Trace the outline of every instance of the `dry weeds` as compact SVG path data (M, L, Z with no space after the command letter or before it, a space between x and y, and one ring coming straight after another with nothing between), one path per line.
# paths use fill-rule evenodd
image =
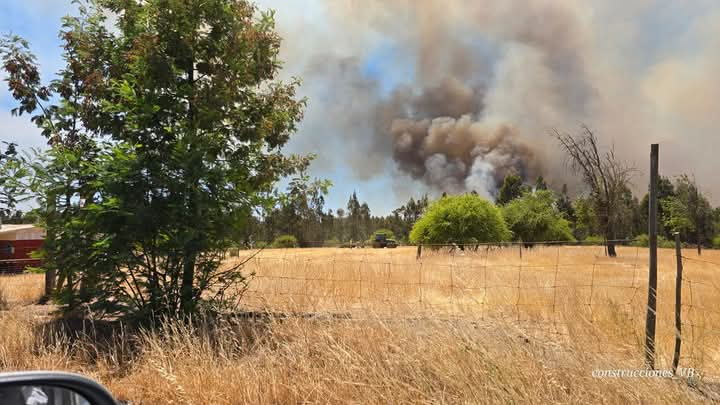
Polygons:
M718 374L718 320L705 310L717 306L720 295L714 287L714 265L687 261L686 276L701 283L693 286L693 305L684 316L698 331L686 339L681 366L694 366L708 377L704 382L679 378L592 378L594 368L641 368L647 251L625 247L615 261L603 257L600 248L566 248L526 251L521 262L514 251L496 251L484 258L479 252L456 255L433 253L416 264L413 250L339 250L327 249L267 251L247 266L259 275L252 283L247 304L266 311L349 314L351 318L299 317L204 321L194 328L167 322L151 330L131 331L104 323L66 324L40 317L32 304L42 291L43 276L34 275L0 278L14 308L0 313L0 370L55 369L78 371L100 380L118 397L136 404L175 403L482 403L534 402L541 403L679 403L717 399L711 377ZM658 367L667 369L673 342L674 259L670 251L660 252L658 343ZM720 252L705 252L703 260L720 263ZM525 266L518 279L518 264ZM21 284L31 292L19 292Z

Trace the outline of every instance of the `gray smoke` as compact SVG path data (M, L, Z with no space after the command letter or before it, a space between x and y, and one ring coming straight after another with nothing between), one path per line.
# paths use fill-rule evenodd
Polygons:
M668 34L669 27L657 28L656 11L668 7L663 0L628 0L620 4L612 2L533 0L480 1L466 0L322 0L289 4L267 0L263 3L278 10L279 28L285 40L282 57L286 62L286 73L304 77L303 91L310 103L301 132L293 146L296 150L317 152L323 169L350 165L358 180L388 175L412 179L431 190L454 192L474 190L492 197L505 174L513 169L529 180L542 173L554 186L578 184L577 176L565 169L564 156L548 134L551 127L575 132L583 122L595 130L604 146L615 145L617 154L642 169L646 166L648 143L660 141L664 175L692 172L717 201L720 196L720 183L712 180L716 169L711 151L720 146L715 130L720 126L720 115L714 112L715 100L720 99L720 86L715 74L720 66L720 49L713 44L720 33L720 4L705 2L684 5L675 13L684 26ZM370 59L381 65L380 74L368 74L362 66ZM642 176L635 180L637 191L644 192L646 181ZM657 50L649 45L671 38ZM376 55L377 48L390 51Z

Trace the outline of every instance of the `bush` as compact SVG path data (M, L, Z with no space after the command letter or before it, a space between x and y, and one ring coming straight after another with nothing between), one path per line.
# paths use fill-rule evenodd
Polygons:
M298 241L296 237L292 235L280 235L273 241L272 246L274 248L294 248L299 246Z
M720 235L713 237L712 244L713 248L718 249L720 249Z
M428 208L423 216L415 223L410 234L410 242L415 243L475 243L505 241L510 239L511 234L506 225L498 208L490 202L475 194L465 194L456 196L448 196L435 202Z
M605 243L605 239L603 236L599 235L589 235L582 241L585 243L591 245L604 245Z
M267 248L271 245L268 242L264 241L259 241L255 243L254 246L257 249L262 249Z
M636 236L634 240L631 242L631 246L640 247L648 247L649 245L649 236L646 234L641 234L637 236Z
M502 209L503 216L508 227L513 233L513 239L525 242L558 241L569 241L574 239L569 223L558 210L556 204L556 199L552 191L546 190L541 190L531 193L527 193L507 203Z
M646 234L641 234L636 237L632 243L631 241L631 246L640 247L649 247L649 236ZM662 236L658 235L657 242L658 248L675 248L675 242L667 239Z

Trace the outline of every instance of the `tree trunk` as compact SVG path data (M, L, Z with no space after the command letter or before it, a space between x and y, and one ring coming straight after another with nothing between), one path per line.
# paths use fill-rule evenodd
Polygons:
M609 257L616 257L617 255L616 251L615 244L614 242L608 242L607 245L607 252Z
M196 259L195 253L194 251L186 250L184 255L185 255L183 267L183 272L181 288L181 308L182 314L186 316L192 314L195 308L193 285Z

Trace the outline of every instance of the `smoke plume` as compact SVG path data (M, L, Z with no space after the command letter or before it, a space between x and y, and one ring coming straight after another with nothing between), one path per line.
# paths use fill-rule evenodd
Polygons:
M575 133L583 122L595 130L604 146L615 146L617 155L642 169L646 166L648 143L661 142L663 174L694 173L716 202L720 194L720 183L712 180L716 167L710 151L720 146L715 130L720 125L720 115L713 112L715 101L720 98L720 85L715 73L720 67L720 48L714 45L720 30L720 4L702 1L675 7L663 0L628 0L621 3L610 2L534 0L477 1L471 0L328 0L290 5L267 0L262 3L278 10L279 28L285 40L282 56L287 74L304 77L303 91L310 103L300 134L291 147L299 151L318 152L321 170L350 165L357 181L388 175L435 192L476 191L492 198L504 176L513 169L529 181L541 174L554 186L579 184L577 176L566 169L562 152L548 133L553 128ZM645 192L647 182L643 174L635 180L636 191Z

